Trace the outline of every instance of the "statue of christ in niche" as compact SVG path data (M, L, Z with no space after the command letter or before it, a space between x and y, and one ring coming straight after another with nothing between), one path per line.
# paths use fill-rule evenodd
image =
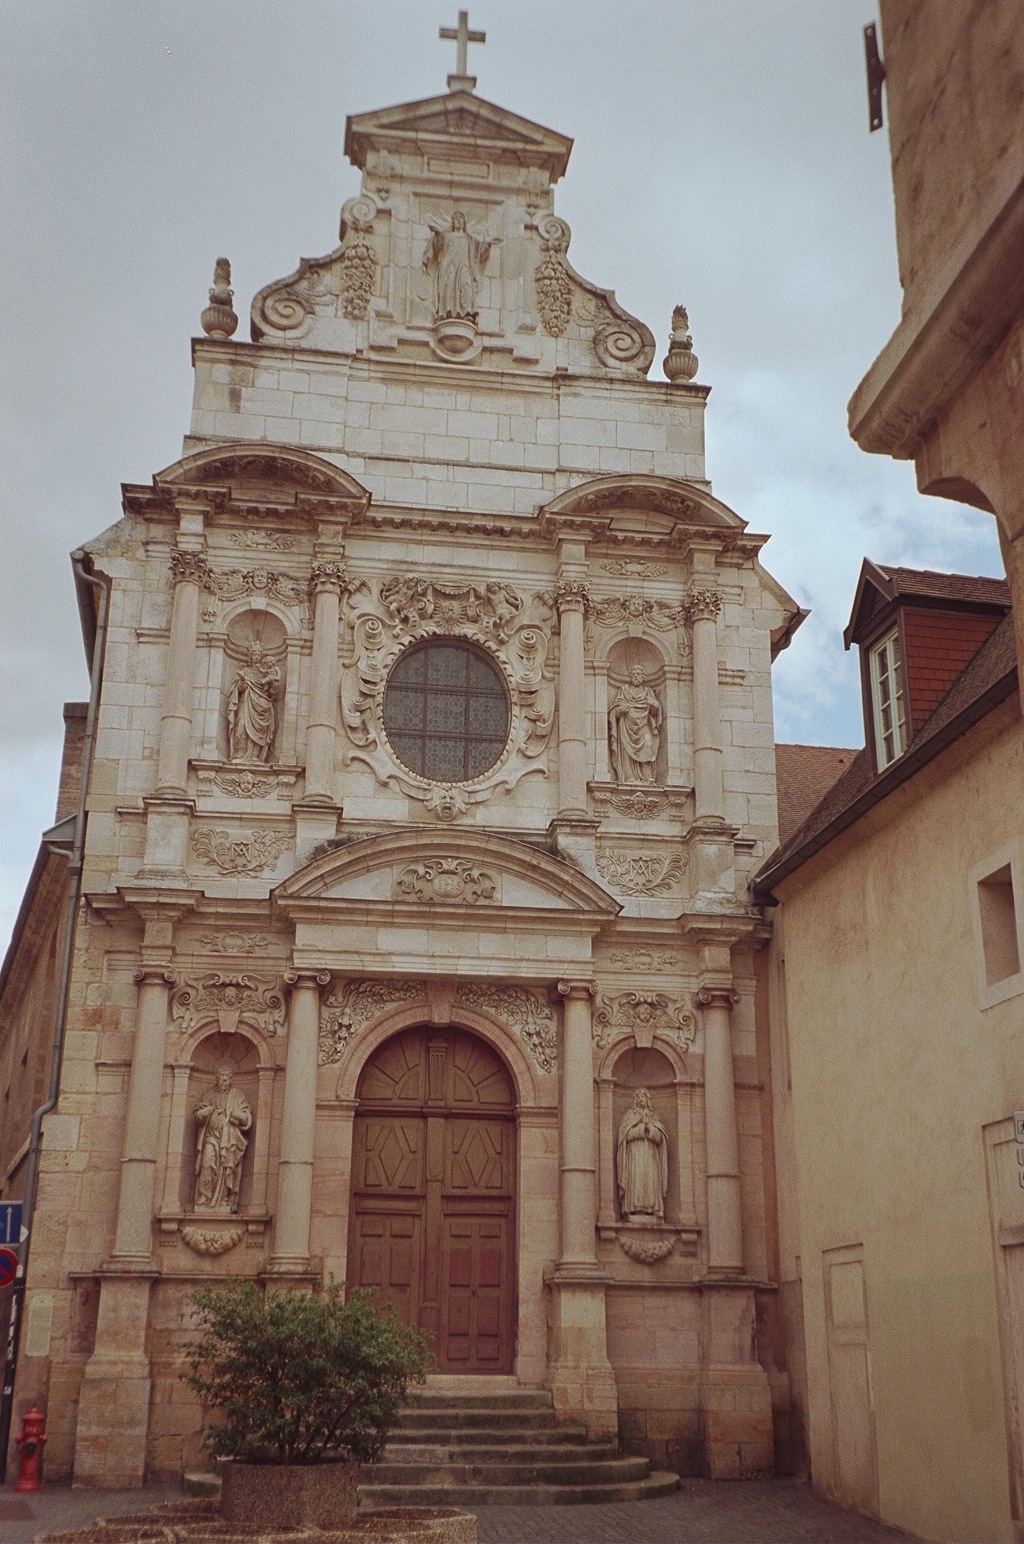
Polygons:
M485 239L474 235L468 231L464 212L456 209L451 216L450 229L446 230L431 219L433 233L427 245L423 260L423 268L433 276L433 302L435 322L447 319L464 319L475 322L478 315L478 299L480 280L493 246L499 243L500 238Z

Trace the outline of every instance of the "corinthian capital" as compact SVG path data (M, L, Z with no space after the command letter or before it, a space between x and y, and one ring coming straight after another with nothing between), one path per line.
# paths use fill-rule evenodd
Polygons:
M586 581L569 578L558 578L556 596L559 611L570 610L578 610L586 612L590 605L590 593Z
M688 608L691 621L716 621L721 609L722 601L720 593L716 589L703 587L690 590Z
M318 559L312 565L310 579L310 590L314 594L330 589L339 594L346 587L347 575L345 563L337 560Z
M170 560L172 574L174 583L190 582L202 587L209 587L211 582L209 567L204 553L192 550L175 548L171 553Z

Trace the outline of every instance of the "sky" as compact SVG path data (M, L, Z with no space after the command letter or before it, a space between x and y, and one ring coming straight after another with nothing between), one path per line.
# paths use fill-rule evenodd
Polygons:
M360 185L341 153L346 115L442 93L455 51L437 32L457 19L448 0L0 0L3 341L0 357L0 712L0 950L5 944L43 830L54 816L64 701L88 695L69 553L118 519L121 482L143 482L179 457L192 400L190 349L218 255L230 257L242 339L253 293L336 245L339 207ZM916 493L912 465L863 454L847 436L846 402L900 318L887 136L868 132L861 26L876 17L869 0L482 0L469 13L488 43L469 49L478 95L574 137L576 144L554 207L573 229L570 262L650 325L660 344L651 376L659 377L674 304L687 305L702 384L710 385L706 463L715 493L769 539L762 561L811 615L776 666L776 739L859 746L864 743L856 662L841 646L861 559L971 573L1003 573L992 517Z

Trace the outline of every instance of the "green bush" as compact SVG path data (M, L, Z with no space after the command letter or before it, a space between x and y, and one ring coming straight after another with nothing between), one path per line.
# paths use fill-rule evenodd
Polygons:
M200 1287L190 1299L204 1336L184 1347L189 1370L180 1376L206 1407L219 1411L220 1421L205 1432L204 1443L218 1455L248 1462L307 1464L347 1456L367 1463L379 1457L410 1382L424 1382L427 1358L426 1335L401 1323L391 1306L381 1308L367 1291L357 1290L345 1301L342 1288L332 1285L321 1296L290 1290L262 1292L252 1281L224 1288Z

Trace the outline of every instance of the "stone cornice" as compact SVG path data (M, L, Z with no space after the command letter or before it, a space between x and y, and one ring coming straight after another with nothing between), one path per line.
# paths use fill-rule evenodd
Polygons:
M912 312L904 318L856 390L849 404L849 432L861 449L908 460L916 456L960 388L993 351L1013 319L1024 307L1024 185L1021 181L969 253L951 255L948 268L953 277L923 313Z

